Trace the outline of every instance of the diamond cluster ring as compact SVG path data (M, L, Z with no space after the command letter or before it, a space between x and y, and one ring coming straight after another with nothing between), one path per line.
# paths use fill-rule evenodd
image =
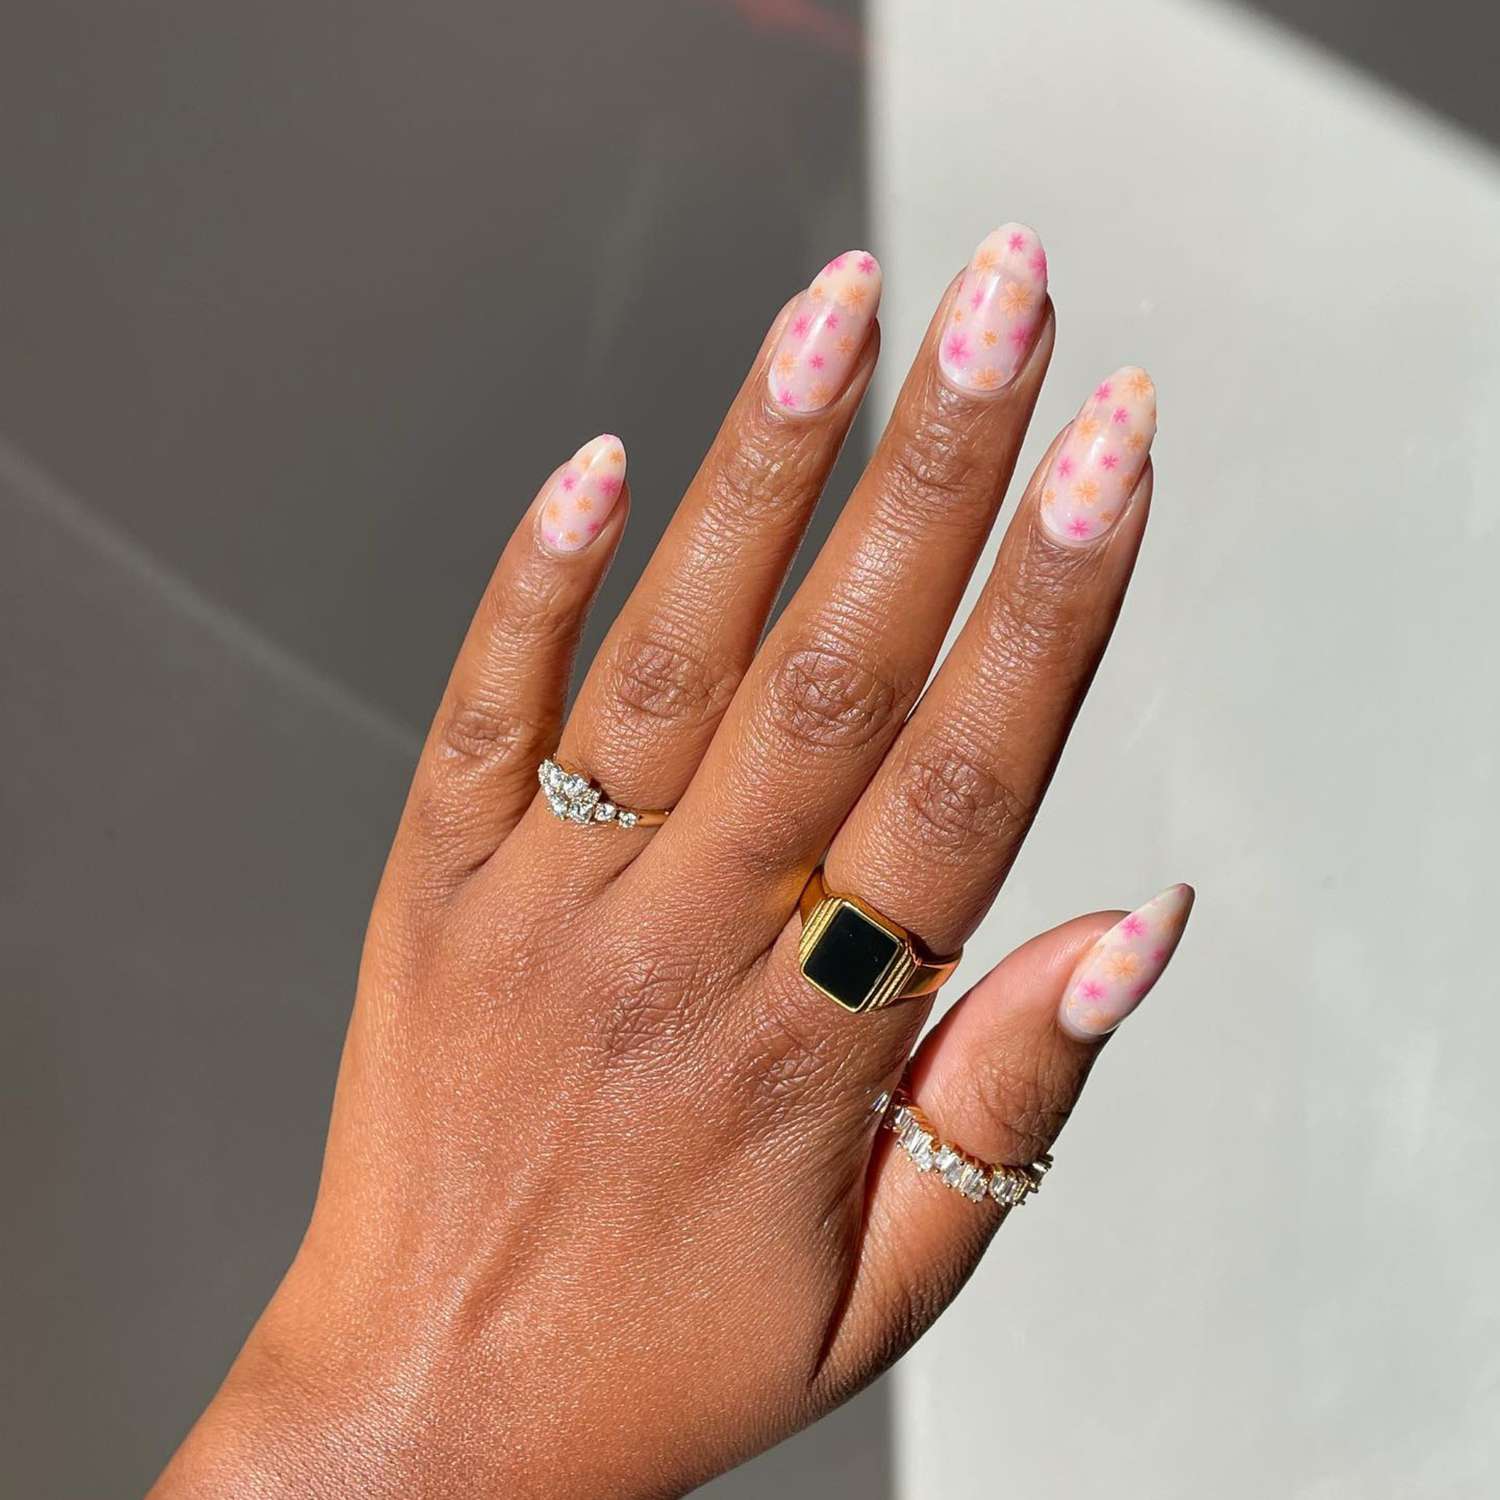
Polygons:
M661 826L668 814L664 811L640 811L621 807L606 797L601 788L586 777L566 769L553 759L548 758L539 763L538 780L552 812L559 820L579 825L613 824L622 828Z
M961 1149L942 1140L933 1125L904 1091L899 1090L876 1105L883 1113L882 1125L896 1135L898 1145L920 1173L936 1172L940 1182L976 1203L988 1198L1004 1208L1019 1205L1040 1188L1043 1176L1052 1166L1052 1158L1045 1154L1027 1166L995 1165L981 1162Z

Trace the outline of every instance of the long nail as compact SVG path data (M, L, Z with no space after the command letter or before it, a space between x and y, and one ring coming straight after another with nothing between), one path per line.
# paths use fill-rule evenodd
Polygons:
M1041 518L1048 532L1060 541L1077 545L1090 543L1105 535L1122 514L1140 479L1156 429L1156 392L1148 373L1137 367L1127 365L1100 383L1071 425L1054 457L1042 488Z
M828 406L843 392L879 304L882 282L880 265L870 253L853 249L834 258L822 270L794 306L772 356L768 379L772 400L785 411L811 414Z
M577 552L589 544L603 527L621 493L626 467L626 454L619 437L605 433L584 444L555 477L541 508L538 525L543 543L559 554Z
M1173 886L1119 922L1095 943L1073 974L1063 997L1059 1019L1063 1030L1082 1040L1094 1040L1110 1032L1134 1010L1156 983L1176 949L1194 902L1194 890L1184 883Z
M969 393L995 392L1011 382L1034 344L1046 303L1047 260L1038 235L1026 225L1008 223L995 230L978 246L962 279L950 311L939 351L941 373L956 387Z

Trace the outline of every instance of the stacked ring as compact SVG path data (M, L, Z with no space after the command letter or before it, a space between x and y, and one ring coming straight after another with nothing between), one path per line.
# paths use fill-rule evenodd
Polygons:
M642 811L621 807L605 796L601 788L587 777L568 770L551 758L546 758L538 766L538 779L551 811L559 820L579 825L613 824L621 828L656 827L664 823L668 815L667 811Z
M938 1180L971 1201L979 1202L988 1197L1003 1208L1018 1206L1041 1187L1042 1179L1053 1163L1048 1153L1026 1166L984 1163L955 1145L943 1141L934 1126L904 1091L898 1090L880 1104L883 1127L895 1133L898 1145L920 1173L937 1172Z

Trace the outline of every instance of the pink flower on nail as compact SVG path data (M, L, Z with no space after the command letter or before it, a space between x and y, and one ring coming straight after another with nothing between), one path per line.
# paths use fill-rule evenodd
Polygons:
M622 481L618 476L606 475L598 479L596 487L602 499L610 500L617 496L622 486Z
M1095 980L1084 980L1078 987L1078 994L1082 999L1090 1001L1098 1001L1104 999L1106 992L1104 986Z
M1137 914L1131 914L1121 921L1119 929L1123 935L1133 938L1143 935L1146 930L1146 924Z
M1039 277L1046 277L1048 264L1045 252L1039 247L1029 262L1030 269Z
M949 336L944 346L944 354L950 363L960 366L967 363L970 356L970 352L966 338L963 334L955 332Z
M836 312L829 312L824 319L824 326L831 330L837 329L841 320Z
M1126 407L1121 406L1115 408L1112 414L1112 421L1116 424L1122 425L1128 423L1130 414Z
M1091 524L1086 518L1080 516L1074 518L1069 524L1067 529L1074 537L1085 538L1091 534L1092 529Z
M790 332L800 338L804 338L808 334L811 324L811 320L807 314L801 314L794 318L790 326Z
M1029 324L1021 323L1014 326L1008 334L1008 341L1019 349L1023 349L1029 344L1031 337L1031 329Z
M1065 478L1070 477L1075 471L1076 465L1074 459L1068 455L1063 455L1058 461L1057 468L1059 476Z
M810 367L817 370L824 368L826 361L825 356L821 353L816 352L808 356L807 362Z
M1094 398L1099 401L1104 401L1108 400L1112 393L1112 387L1107 381L1102 383L1095 389Z
M777 393L778 402L784 407L795 410L798 404L795 392L788 386L782 386Z
M1100 467L1111 471L1117 468L1119 461L1118 455L1113 453L1103 453L1098 460Z
M860 273L867 276L874 274L878 264L872 255L866 254L858 261L857 268Z
M565 490L570 492L575 489L578 483L578 476L574 473L570 471L563 475L561 482L561 487Z
M1025 235L1019 232L1013 232L1007 239L1008 248L1012 251L1019 251L1024 248L1025 242Z
M842 268L845 262L845 258L842 254L829 261L824 268L824 273L830 273Z

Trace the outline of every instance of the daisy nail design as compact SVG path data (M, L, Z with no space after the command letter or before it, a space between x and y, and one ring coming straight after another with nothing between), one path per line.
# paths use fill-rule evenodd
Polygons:
M967 393L994 393L1011 382L1034 343L1046 303L1047 261L1037 233L1026 226L1009 222L994 231L978 246L958 288L939 349L939 365L948 382Z
M1144 370L1127 365L1100 383L1070 426L1042 485L1041 518L1049 534L1070 544L1085 544L1105 535L1121 515L1138 482L1156 431L1156 388Z
M1088 1041L1104 1036L1120 1024L1150 991L1173 955L1193 905L1194 893L1190 886L1179 883L1120 921L1095 944L1071 977L1060 1008L1060 1025L1072 1036Z
M584 444L556 476L541 506L538 522L541 539L548 548L561 554L581 550L600 532L621 493L626 469L626 453L618 436L603 434Z
M881 299L882 273L874 256L862 251L846 251L827 264L795 304L772 357L768 376L771 398L785 411L810 414L826 407L842 393Z

